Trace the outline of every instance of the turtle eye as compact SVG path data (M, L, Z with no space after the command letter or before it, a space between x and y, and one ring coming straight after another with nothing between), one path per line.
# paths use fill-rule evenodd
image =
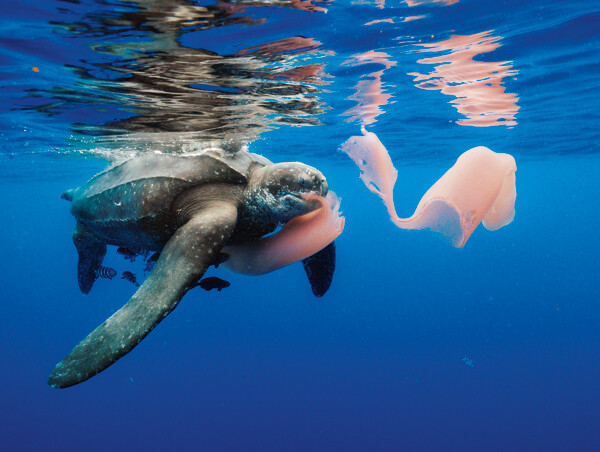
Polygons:
M301 175L298 182L299 182L299 186L304 189L305 189L311 186L313 181L306 175Z

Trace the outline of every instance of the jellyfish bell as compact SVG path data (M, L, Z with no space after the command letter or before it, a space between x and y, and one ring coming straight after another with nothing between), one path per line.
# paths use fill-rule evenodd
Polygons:
M407 218L399 218L393 200L393 191L397 176L397 172L385 147L374 133L368 132L363 128L363 136L353 136L342 145L342 149L357 163L361 172L361 179L370 190L380 196L386 206L392 222L402 229L428 229L438 233L456 247L462 248L472 233L482 221L487 230L496 230L508 224L513 220L515 213L514 207L516 199L516 162L510 154L496 153L485 147L479 146L464 152L455 163L422 197L413 215Z
M227 254L227 259L221 264L224 268L237 273L251 275L258 275L270 272L312 256L329 245L342 233L345 223L345 219L339 210L340 206L340 200L333 191L329 191L325 197L318 194L307 194L303 195L304 200L320 205L317 209L304 215L292 219L278 232L249 243L237 245L229 245L223 248L223 253Z

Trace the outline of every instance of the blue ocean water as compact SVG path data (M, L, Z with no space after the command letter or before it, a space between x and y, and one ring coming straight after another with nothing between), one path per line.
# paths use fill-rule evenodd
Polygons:
M0 0L0 223L2 227L0 270L0 451L66 450L81 451L193 450L224 451L600 451L600 350L597 253L600 249L598 204L600 159L600 37L600 5L594 1L359 0L355 1ZM314 298L300 263L260 277L241 276L213 268L206 274L230 280L232 286L220 292L196 289L130 354L91 380L61 391L47 386L47 375L75 344L125 303L136 289L128 280L98 280L89 296L79 293L76 276L77 256L70 237L74 221L60 193L81 184L112 162L153 151L180 154L241 143L275 161L302 161L320 169L341 199L347 227L337 241L337 265L332 287L323 298ZM357 167L339 146L363 127L379 135L399 172L394 199L400 216L410 216L420 197L464 151L479 144L514 156L518 165L516 216L512 223L492 233L479 227L462 250L453 248L429 232L401 231L392 224L381 200L364 186ZM128 262L110 248L104 264L143 277L143 261Z

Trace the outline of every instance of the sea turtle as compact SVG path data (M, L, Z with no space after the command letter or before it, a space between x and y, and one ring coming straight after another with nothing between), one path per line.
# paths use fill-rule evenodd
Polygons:
M308 192L324 196L328 193L326 178L316 169L300 162L273 163L261 156L245 151L231 153L220 150L209 150L194 156L150 154L134 158L101 172L81 187L66 192L61 196L71 202L70 210L77 221L73 234L73 240L79 256L77 269L79 286L83 293L88 293L95 281L108 245L161 252L156 265L146 280L127 303L76 346L67 357L57 364L49 378L50 386L61 388L75 385L92 377L132 350L161 320L171 312L189 289L195 286L210 265L221 263L225 257L220 250L225 246L256 240L276 229L277 225L314 210L318 205L302 196ZM327 270L315 269L307 270L315 292L322 293L324 282L313 274L321 270L327 288L332 276L333 265ZM334 261L335 253L330 246L322 252Z

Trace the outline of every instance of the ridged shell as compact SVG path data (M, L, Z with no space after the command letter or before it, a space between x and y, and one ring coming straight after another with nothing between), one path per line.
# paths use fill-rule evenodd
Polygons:
M189 188L205 184L217 183L236 184L247 184L249 171L253 165L263 166L270 163L267 159L252 153L241 151L233 155L211 150L195 156L175 156L159 154L150 154L135 158L101 172L80 187L67 193L72 200L71 212L78 218L86 222L136 221L145 218L164 214L175 198L183 191Z

